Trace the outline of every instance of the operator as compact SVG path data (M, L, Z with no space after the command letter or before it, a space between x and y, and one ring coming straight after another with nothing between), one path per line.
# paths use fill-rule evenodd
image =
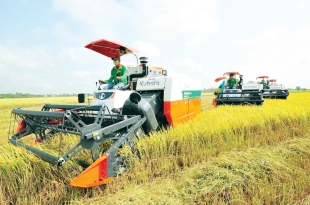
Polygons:
M107 89L119 89L119 88L124 86L128 84L127 79L128 74L127 73L127 69L124 65L120 64L120 56L115 56L111 58L113 60L114 66L111 71L111 75L109 79L105 80L99 80L99 83L102 84L108 84Z
M267 84L263 78L261 82L259 83L262 84L263 84L263 89L266 89Z
M237 84L238 87L238 84L236 79L235 79L233 74L231 74L229 79L227 81L227 85L226 83L227 89L235 89Z

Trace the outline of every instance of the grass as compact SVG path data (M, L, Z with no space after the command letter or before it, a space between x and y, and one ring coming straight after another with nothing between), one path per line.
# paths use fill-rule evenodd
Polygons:
M127 149L120 150L123 154L129 156L130 162L133 166L124 174L105 187L97 187L89 189L77 189L68 185L71 179L82 170L76 168L72 163L67 164L59 170L38 159L24 150L9 145L3 137L0 154L0 182L1 186L0 203L5 204L56 204L64 203L79 204L248 204L307 204L310 187L308 170L310 165L309 158L310 150L309 131L310 109L309 111L310 92L297 92L290 94L288 100L273 100L265 99L265 106L222 106L215 109L211 106L212 94L203 96L203 111L200 115L186 123L167 130L154 133L148 138L137 141L137 149L141 155L139 159ZM1 133L8 132L8 126L10 111L15 105L2 101L0 107L4 114L0 116ZM23 106L44 103L43 98L36 101L24 102ZM77 103L75 98L68 102L57 102L69 104ZM65 99L54 99L60 101Z

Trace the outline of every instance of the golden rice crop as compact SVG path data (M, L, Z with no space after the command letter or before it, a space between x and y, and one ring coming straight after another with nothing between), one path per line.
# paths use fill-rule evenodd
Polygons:
M105 202L109 204L190 204L201 202L216 203L220 204L230 202L237 204L288 203L307 201L308 185L303 182L308 180L308 170L310 163L307 159L309 144L309 130L308 126L310 118L310 92L291 93L287 100L273 100L265 99L265 106L223 106L212 109L210 96L203 96L203 112L194 119L170 129L154 133L149 137L137 141L136 151L140 153L139 157L126 148L119 151L123 154L129 156L130 169L107 186L105 190L99 187L84 190L69 187L69 181L81 170L74 168L73 164L66 165L59 170L39 160L24 150L10 145L1 145L0 162L0 177L1 193L0 202L18 204L30 203L35 204L55 204L67 201L78 204L99 204ZM0 116L2 133L7 132L11 106L2 109L7 114ZM269 181L268 172L259 174L265 167L260 165L261 159L269 162L273 174ZM231 174L230 167L234 167L240 172ZM283 166L295 168L296 173L283 168ZM284 198L283 194L287 189L291 193ZM71 143L66 138L63 143ZM247 189L246 195L240 191ZM0 134L7 139L7 134ZM292 183L294 175L296 183Z
M295 139L291 139L276 146L270 146L258 148L251 148L244 151L232 151L220 153L217 157L213 157L206 161L180 172L172 174L164 178L154 178L151 182L139 184L133 183L128 183L116 192L111 191L107 197L97 197L83 201L94 205L105 204L192 204L291 204L302 200L308 196L310 189L309 181L310 177L308 170L310 166L309 158L310 154L310 139L302 138Z
M13 108L17 108L19 107L25 109L36 110L40 110L43 106L45 104L77 104L78 102L77 97L47 97L45 98L18 98L0 99L0 131L1 129L0 137L0 142L2 142L7 141L8 131L9 131L9 127L11 116L11 111Z
M265 106L224 106L204 112L196 118L182 125L176 127L172 129L153 134L150 138L143 139L138 142L137 149L142 156L140 160L144 168L149 169L148 175L155 176L161 176L181 169L185 166L191 166L191 164L206 160L209 156L216 156L216 154L223 151L244 149L257 146L275 144L292 137L298 130L294 129L295 125L307 126L310 118L310 109L309 105L310 101L309 95L290 94L290 100L266 100ZM275 131L279 133L271 138L266 134ZM146 176L146 181L151 176ZM140 175L137 179L141 180ZM295 105L297 100L298 106ZM137 172L142 170L136 170Z

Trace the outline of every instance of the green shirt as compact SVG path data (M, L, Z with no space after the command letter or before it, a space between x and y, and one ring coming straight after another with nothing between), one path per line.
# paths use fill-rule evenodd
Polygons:
M235 79L232 80L230 79L229 78L227 82L228 86L235 86L235 85L237 82L237 80Z
M263 89L265 89L267 85L267 83L265 82L260 82L260 84L263 84Z
M104 81L105 83L114 82L116 84L120 82L124 83L126 85L128 84L127 79L128 74L127 72L127 68L123 65L122 64L120 68L117 68L114 66L111 71L111 75L109 79ZM120 77L120 80L117 80L116 77Z

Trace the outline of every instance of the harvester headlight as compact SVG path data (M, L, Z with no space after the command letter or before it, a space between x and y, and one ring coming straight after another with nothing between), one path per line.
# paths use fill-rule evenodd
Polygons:
M166 76L167 76L167 70L162 70L162 74Z
M119 170L120 173L124 173L126 170L126 168L124 167L120 167Z

